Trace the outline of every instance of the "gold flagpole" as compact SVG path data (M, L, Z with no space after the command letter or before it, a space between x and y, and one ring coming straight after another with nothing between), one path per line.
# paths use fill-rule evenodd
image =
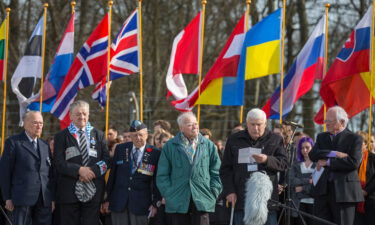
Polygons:
M246 7L245 22L244 20L245 24L245 34L248 31L249 27L249 22L250 8L251 0L246 0ZM244 107L245 102L242 103L244 104L240 106L240 122L242 125L243 121L243 117ZM245 83L245 80L244 81Z
M372 131L372 101L373 83L373 67L374 53L373 55L374 47L374 22L375 16L374 18L375 10L375 1L373 1L372 16L371 32L370 45L371 46L370 51L370 60L369 64L370 74L370 88L369 99L370 97L369 104L369 118L368 139L368 143L370 143Z
M0 155L2 155L3 150L4 146L5 130L6 109L6 105L7 85L7 74L8 54L8 49L9 31L9 27L10 13L11 9L10 8L6 8L6 13L5 24L6 28L5 39L5 48L4 61L4 65L3 70L4 68L3 77L4 86L3 93L3 106L2 125L1 144Z
M285 26L286 4L286 0L283 0L282 17L282 21L281 40L281 51L280 70L280 103L279 110L280 116L279 120L281 125L283 120L282 115L283 117L283 96L284 86L283 88L284 83L283 78L284 80L284 61L285 43L285 39L284 41L285 33Z
M323 78L324 78L327 72L328 58L328 36L329 38L328 31L328 14L330 6L331 5L327 3L326 5L325 3L325 15L326 19L325 24L325 54L324 58L323 73ZM324 120L326 119L326 106L324 103L324 107L323 116ZM325 132L326 130L326 125L324 121L323 130Z
M140 90L139 88L140 94L140 117L139 117L142 122L143 122L143 61L142 42L142 0L138 0L138 14L139 32L138 36L139 46L139 65L140 83Z
M45 58L46 40L47 19L47 11L48 3L44 3L43 8L44 6L44 12L43 17L44 15L43 22L43 29L42 48L42 57L41 74L41 78L40 97L40 111L42 114L43 110L42 112L43 105L42 107L43 101L43 95L44 77L44 70Z
M77 2L73 1L71 3L71 13L74 14L75 14L75 7L76 3Z
M204 33L205 27L204 29L205 23L205 10L207 2L207 0L202 0L202 5L201 24L201 34L200 39L199 54L199 74L198 93L198 99L199 99L201 92L202 70L203 66L203 58L204 40ZM197 112L197 116L198 124L200 123L200 104L198 104Z
M107 138L108 134L109 119L109 115L110 95L110 60L111 40L111 27L112 13L112 9L113 1L111 0L109 2L108 0L108 5L109 9L108 14L108 37L107 56L107 68L106 87L106 111L105 130L105 138Z

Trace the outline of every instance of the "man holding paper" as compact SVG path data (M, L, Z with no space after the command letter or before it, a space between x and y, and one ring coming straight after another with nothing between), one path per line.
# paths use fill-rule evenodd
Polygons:
M272 181L273 185L272 200L278 200L277 185L277 172L287 169L287 157L283 145L283 140L281 136L270 131L266 130L267 122L265 112L257 108L249 111L246 118L246 122L247 128L232 135L228 138L220 171L221 179L223 183L223 191L228 202L235 204L234 225L243 225L245 190L245 183L254 171L265 171ZM275 208L269 206L269 211L266 225L277 224L276 218L277 214Z
M328 132L320 133L317 137L316 143L309 155L310 159L314 162L317 162L317 170L324 169L312 192L315 197L315 214L322 218L333 222L339 225L352 225L354 221L356 203L363 201L363 195L357 171L362 159L362 138L358 135L352 132L347 129L348 117L344 109L336 105L328 110L325 122Z

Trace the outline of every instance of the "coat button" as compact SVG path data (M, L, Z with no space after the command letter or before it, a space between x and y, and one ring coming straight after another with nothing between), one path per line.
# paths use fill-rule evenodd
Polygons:
M130 191L131 189L129 186L128 190Z
M132 180L132 177L128 178L131 180Z

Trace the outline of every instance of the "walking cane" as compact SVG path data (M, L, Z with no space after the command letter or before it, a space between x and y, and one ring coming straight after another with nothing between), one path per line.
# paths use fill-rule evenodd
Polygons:
M230 225L233 225L234 212L235 204L232 204L231 209L230 221ZM226 203L227 209L229 207L229 203L227 200Z

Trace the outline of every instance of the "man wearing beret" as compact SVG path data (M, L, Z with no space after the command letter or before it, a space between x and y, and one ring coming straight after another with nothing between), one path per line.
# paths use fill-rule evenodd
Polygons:
M141 225L148 224L148 219L156 214L156 204L161 198L156 187L156 171L158 160L160 155L160 151L152 146L146 144L148 133L147 126L138 120L136 120L131 123L130 129L132 142L129 142L117 145L114 156L107 186L107 190L109 205L109 209L111 212L112 221L113 225Z

